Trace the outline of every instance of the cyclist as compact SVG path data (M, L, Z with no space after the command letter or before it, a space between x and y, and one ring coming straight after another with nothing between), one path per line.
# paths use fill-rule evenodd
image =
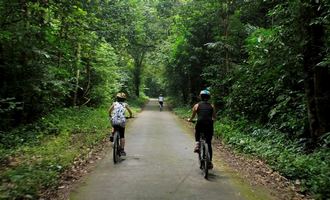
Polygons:
M126 94L122 92L121 92L116 95L116 100L111 106L108 111L112 126L112 132L110 136L110 140L112 143L113 139L113 135L116 129L118 132L119 130L120 138L121 155L126 156L126 152L124 151L125 141L125 127L126 123L125 112L125 108L129 113L131 118L132 116L132 112L127 103L125 103L126 98Z
M195 128L195 139L196 143L194 151L196 153L198 153L200 148L200 135L202 131L205 135L205 139L208 146L210 157L210 164L209 168L211 169L213 168L212 159L212 147L211 143L213 135L213 123L216 118L215 109L213 105L208 102L210 98L210 92L207 90L201 90L200 95L201 101L193 106L192 110L192 114L191 118L188 119L188 121L192 121L196 115L197 113L197 122Z
M158 100L159 103L162 108L163 106L164 98L162 94L160 94Z

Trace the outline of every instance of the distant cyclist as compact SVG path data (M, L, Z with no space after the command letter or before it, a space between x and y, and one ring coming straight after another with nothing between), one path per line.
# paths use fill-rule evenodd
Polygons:
M125 93L120 92L116 96L116 100L111 106L108 111L112 126L113 127L110 139L111 143L113 140L113 135L116 129L118 131L120 135L121 155L126 156L126 152L124 151L125 141L125 126L126 124L125 111L126 109L129 113L131 118L132 116L132 112L127 103L125 103L126 97Z
M158 98L158 101L161 107L163 107L164 99L163 95L161 93Z
M197 122L195 128L195 139L196 143L194 151L196 153L198 153L200 149L200 135L202 131L205 135L205 139L208 146L209 151L210 155L210 164L209 168L213 168L212 159L212 147L211 143L213 135L214 130L213 129L213 123L216 117L215 110L214 106L207 101L210 99L210 92L207 90L201 90L200 95L201 101L193 106L192 110L192 114L191 118L188 119L188 121L192 121L196 115L197 113Z

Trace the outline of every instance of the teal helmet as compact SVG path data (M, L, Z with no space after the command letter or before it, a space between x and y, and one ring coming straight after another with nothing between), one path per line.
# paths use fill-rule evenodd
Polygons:
M200 95L210 96L210 92L207 90L202 90L200 93Z
M207 90L202 90L200 93L200 97L202 101L206 101L210 99L210 92Z

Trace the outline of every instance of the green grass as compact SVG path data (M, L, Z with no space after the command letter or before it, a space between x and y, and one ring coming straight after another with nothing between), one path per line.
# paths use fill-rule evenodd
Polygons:
M2 135L1 139L0 154L0 162L1 166L0 179L0 199L38 199L42 191L46 189L54 189L58 187L60 174L72 166L76 158L85 158L91 150L101 144L107 136L109 132L110 125L108 120L107 107L104 106L99 108L88 108L88 107L57 110L33 124L20 127L12 131ZM138 112L141 105L147 100L143 99L134 101L129 103L134 113Z
M292 141L282 133L267 129L262 128L243 120L238 121L234 121L224 118L220 118L215 124L215 137L219 138L228 145L239 151L239 152L255 156L264 160L275 170L293 181L299 180L301 184L301 191L304 192L310 193L317 199L330 199L330 153L329 148L325 147L317 149L313 153L307 154L303 151L301 145L299 145L297 141ZM191 109L186 107L181 107L173 110L176 114L183 118L188 118L191 114Z

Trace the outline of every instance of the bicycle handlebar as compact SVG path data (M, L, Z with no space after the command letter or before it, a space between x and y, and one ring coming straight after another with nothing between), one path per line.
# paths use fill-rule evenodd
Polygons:
M198 121L196 120L191 120L187 119L188 122L195 123Z

